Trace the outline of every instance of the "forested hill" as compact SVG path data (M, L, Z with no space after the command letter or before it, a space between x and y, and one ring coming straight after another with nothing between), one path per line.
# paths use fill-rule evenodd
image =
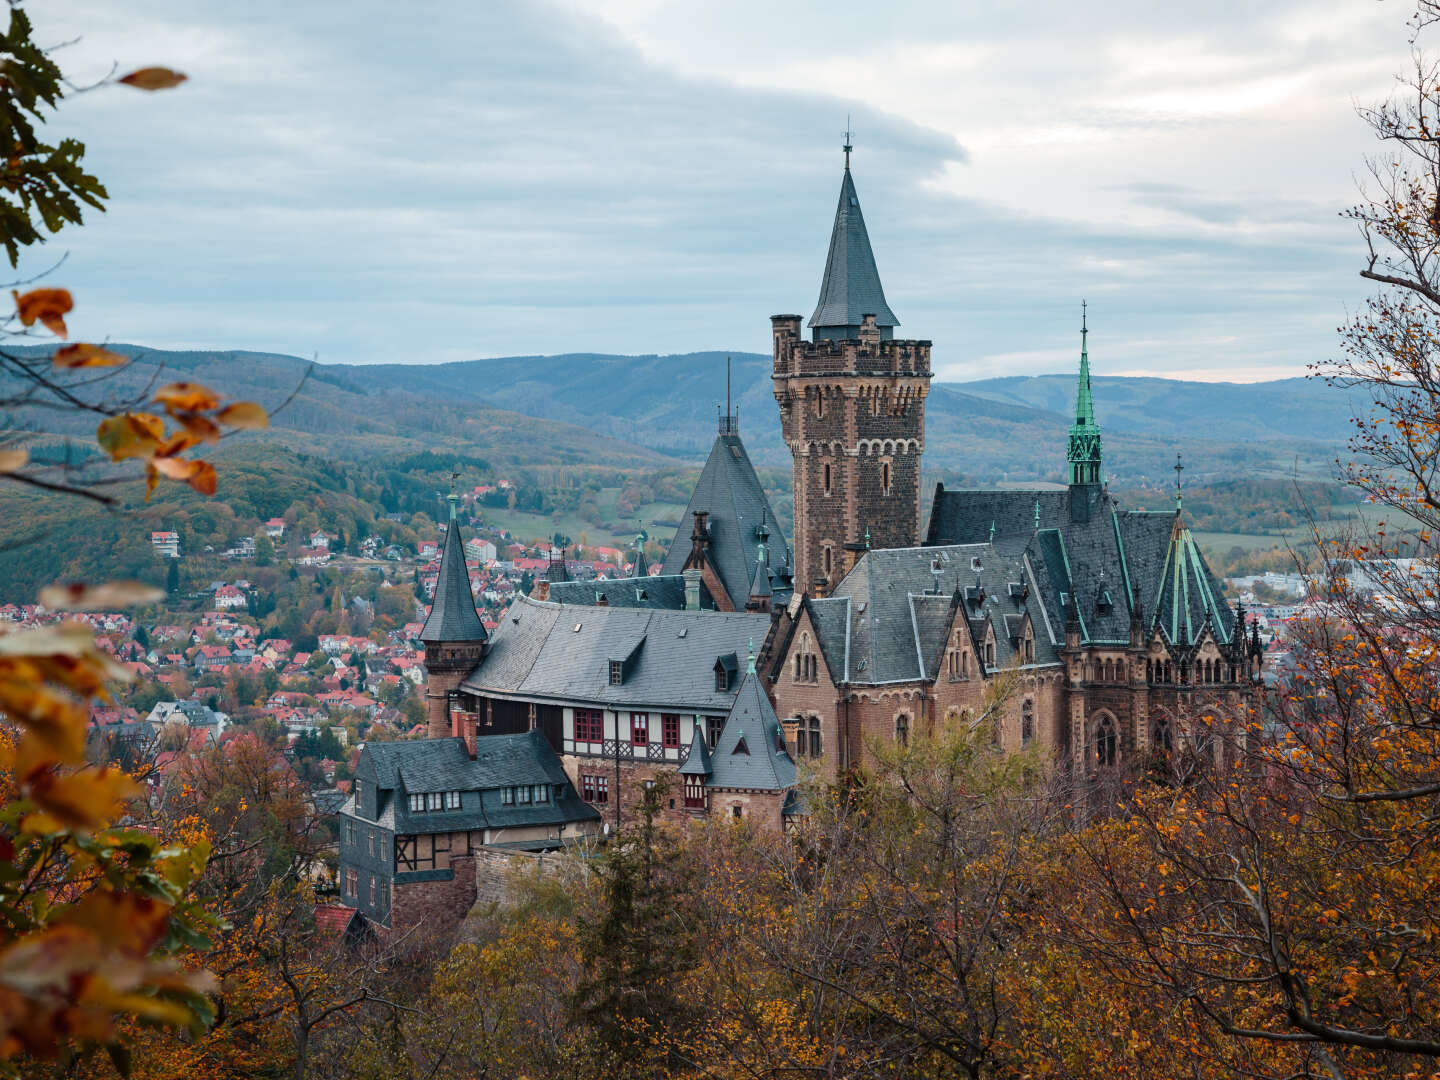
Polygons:
M137 384L160 364L177 377L192 378L273 407L291 393L309 368L309 379L275 421L281 438L300 450L352 457L430 449L477 453L498 464L644 467L702 458L713 438L716 406L726 398L726 357L731 361L731 386L746 443L757 462L782 467L788 463L771 389L770 357L750 352L631 356L596 354L508 357L441 364L313 365L294 357L239 351L168 352L117 346L139 358L126 378ZM1346 393L1305 378L1244 385L1101 376L1095 379L1097 413L1105 431L1107 473L1121 483L1163 483L1179 449L1195 482L1248 475L1328 477L1346 439L1352 404ZM961 481L984 484L1060 478L1074 387L1073 374L934 384L927 407L926 468Z

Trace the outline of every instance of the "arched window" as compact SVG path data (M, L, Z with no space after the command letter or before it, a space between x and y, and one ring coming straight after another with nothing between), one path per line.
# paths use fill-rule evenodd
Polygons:
M823 484L824 494L828 496L832 494L832 464L826 461L823 466Z
M1033 636L1027 633L1024 643L1024 661L1028 664L1034 662L1034 641Z
M993 641L987 641L986 646L986 661L987 667L993 667L995 663L995 646Z
M1022 706L1021 731L1021 747L1027 747L1034 741L1034 712L1033 703L1030 699L1026 699Z
M812 715L806 718L809 735L809 753L811 757L818 758L822 755L822 747L820 721L818 716Z
M827 544L823 548L823 565L824 571L827 577L831 574L833 567L833 550L832 546Z
M902 712L896 717L895 724L895 729L896 741L901 745L908 745L908 739L910 719L908 715Z
M823 389L817 390L816 403L816 413L817 417L823 418L825 413L825 393Z
M887 496L891 495L892 485L892 465L888 462L881 463L881 491L882 495Z
M794 680L799 681L802 677L802 668L803 658L801 654L797 652L794 658L793 666L794 670Z
M1152 745L1157 749L1167 753L1173 750L1173 734L1169 720L1167 716L1160 714L1153 719L1151 733Z
M961 678L969 678L968 665L968 653L962 650L960 654L960 660Z
M1093 745L1096 766L1104 768L1114 766L1118 760L1119 744L1118 736L1113 719L1107 714L1102 714L1095 725Z

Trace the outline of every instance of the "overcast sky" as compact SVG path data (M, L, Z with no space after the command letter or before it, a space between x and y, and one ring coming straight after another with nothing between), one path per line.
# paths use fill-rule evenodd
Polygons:
M79 137L112 196L108 211L21 263L24 274L69 251L56 281L76 291L79 335L156 346L249 348L350 362L431 362L528 353L768 350L770 314L813 311L841 174L841 132L853 115L855 179L899 335L932 339L939 374L958 379L1073 369L1081 296L1090 302L1094 370L1245 381L1294 374L1336 349L1335 327L1366 293L1355 232L1339 219L1372 144L1353 107L1387 96L1409 53L1405 0L1219 0L1179 5L1143 0L888 0L461 0L372 3L367 0L49 0L29 5L42 42L78 40L58 55L77 82L149 63L187 71L183 88L152 96L115 86L66 101L53 130Z

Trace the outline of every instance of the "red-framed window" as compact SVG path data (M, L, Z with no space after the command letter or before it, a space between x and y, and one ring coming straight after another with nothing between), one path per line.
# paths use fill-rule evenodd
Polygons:
M587 802L595 802L595 776L590 774L582 774L581 779L581 789L582 799Z
M601 742L604 738L603 713L599 710L575 708L574 713L574 737L576 741L591 742Z
M631 713L632 731L632 744L642 746L648 744L649 738L648 729L648 713Z
M687 775L685 779L684 792L684 804L686 808L704 809L706 805L706 792L703 778Z
M581 774L581 794L584 801L604 804L608 802L609 782L609 777L602 774Z
M676 714L662 714L662 735L664 748L680 748L680 716Z
M605 775L597 775L594 777L595 783L595 790L596 794L595 801L602 804L608 802L609 782L609 777Z

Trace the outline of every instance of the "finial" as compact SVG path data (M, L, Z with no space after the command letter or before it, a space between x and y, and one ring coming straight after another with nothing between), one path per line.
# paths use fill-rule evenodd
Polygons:
M1037 533L1040 528L1041 513L1040 504L1040 500L1037 498L1034 503L1034 528Z
M990 526L988 542L993 544L994 537L996 529L996 524L993 518Z
M844 137L845 141L842 148L845 155L845 170L848 172L850 168L850 155L853 148L851 140L852 135L850 114L847 114L847 125Z
M865 550L870 550L871 542L870 530L867 524L864 535Z
M448 509L448 517L451 522L456 521L457 515L458 497L456 493L456 483L460 474L458 467L450 472L450 491L447 497Z
M1176 462L1174 469L1176 473L1175 494L1175 506L1177 513L1182 509L1182 479L1181 475L1185 467L1183 466L1181 453L1177 451Z
M1082 335L1087 334L1087 303L1082 297Z
M749 651L747 667L747 673L752 675L756 674L754 645L752 636L749 640Z

